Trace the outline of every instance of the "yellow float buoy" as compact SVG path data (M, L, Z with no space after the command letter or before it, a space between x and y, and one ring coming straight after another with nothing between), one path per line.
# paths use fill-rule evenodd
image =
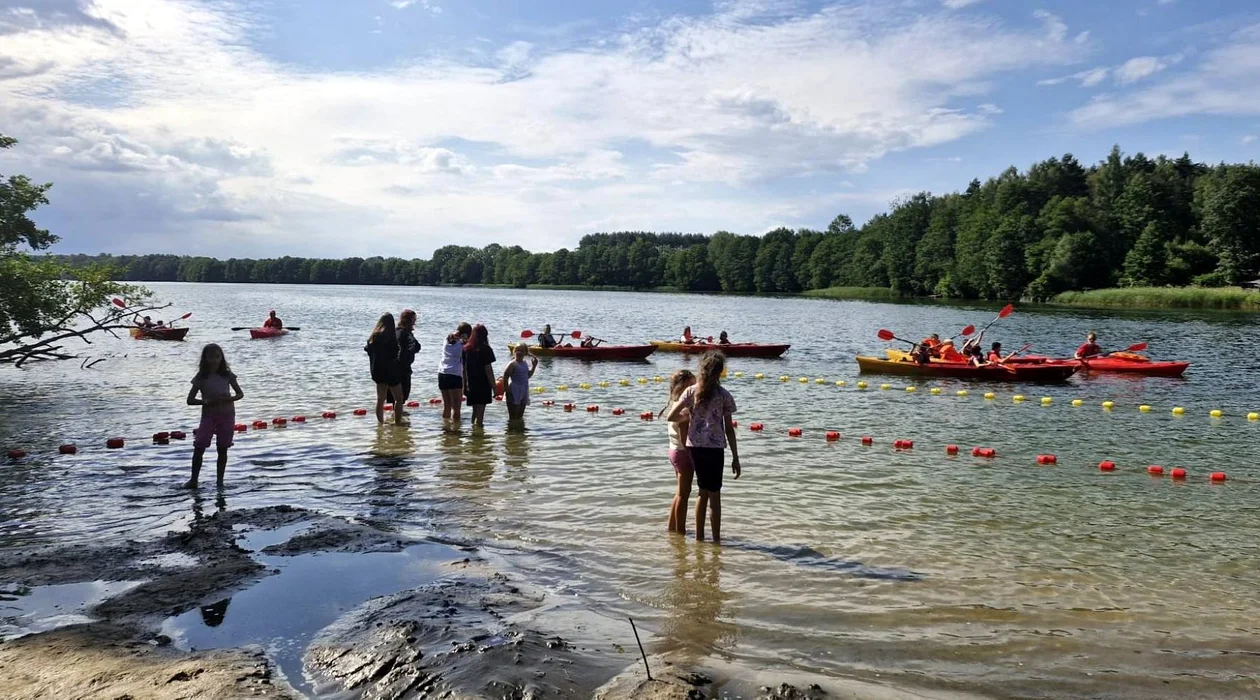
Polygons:
M816 384L821 385L825 384L828 382L823 378L816 378L815 381Z
M940 388L934 387L930 389L930 393L933 395L939 395L942 393Z
M915 393L917 390L917 388L913 386L907 386L904 390L908 393Z
M606 388L610 386L610 383L607 381L599 381L598 386L602 388Z
M880 385L880 389L883 390L888 390L892 387L891 386L890 384L885 383Z
M735 378L740 378L744 377L745 373L741 371L738 371L734 373Z
M618 384L621 386L628 386L631 382L627 379L622 379L618 380Z
M786 375L781 375L778 379L782 382L786 382L790 380L790 379L791 378Z
M1215 409L1210 412L1210 416L1213 418L1220 418L1223 416L1223 412L1219 409Z
M556 388L557 391L565 391L569 388L567 387L569 386L561 384L563 385L558 385Z
M579 388L584 390L588 390L592 388L592 385L589 383L583 383L579 385Z
M799 383L808 383L809 379L806 377L800 377L798 380Z
M642 385L643 384L647 384L648 382L647 378L643 377L641 377L637 379L637 383Z
M843 380L837 380L835 383L836 386L840 386L841 387L846 386L846 382Z
M1083 400L1079 399L1074 399L1071 403L1072 406L1079 407L1084 405L1084 404Z
M1041 400L1041 404L1044 405L1051 405L1053 401L1052 397L1042 397Z
M1019 402L1023 402L1026 398L1022 395L1018 394L1012 397L1014 402L1018 403Z
M957 392L956 390L956 395L960 397L965 397L969 395L969 392L966 390L958 390Z
M996 398L996 394L992 392L987 392L984 394L984 398L988 400L992 400Z
M1114 402L1110 401L1104 401L1102 404L1102 408L1105 410L1110 410L1114 408Z
M1139 411L1145 413L1151 412L1152 407L1144 404L1139 406Z
M1247 419L1250 421L1260 421L1260 413L1255 412L1251 412L1247 414Z
M865 389L869 386L867 383L863 381L859 381L856 385L858 389Z
M664 380L662 376L657 375L652 378L652 381L658 383L663 382Z
M764 379L765 377L764 373L757 373L754 375L754 379Z
M1184 407L1174 407L1171 414L1179 416L1184 415L1185 411Z

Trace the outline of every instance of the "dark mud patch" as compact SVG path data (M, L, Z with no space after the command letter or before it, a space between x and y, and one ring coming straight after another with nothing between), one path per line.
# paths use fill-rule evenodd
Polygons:
M339 521L325 521L300 534L290 538L284 542L266 547L261 550L263 554L279 556L290 556L316 552L336 552L355 553L378 552L399 552L415 542L400 537L395 533L380 530L369 526Z

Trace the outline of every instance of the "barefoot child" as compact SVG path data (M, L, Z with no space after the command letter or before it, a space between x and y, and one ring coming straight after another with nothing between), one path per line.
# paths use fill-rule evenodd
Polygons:
M686 515L693 482L693 466L686 445L689 414L685 409L676 421L668 422L669 449L668 458L676 473L676 493L673 499L668 520L668 531L685 535ZM695 376L690 370L680 369L671 376L669 405L661 412L662 415L671 410L678 401L685 390L695 384Z
M736 480L742 474L732 417L736 407L733 396L720 385L720 377L725 367L725 355L716 351L708 351L700 358L698 383L684 390L665 418L672 422L682 419L686 410L688 414L687 443L699 492L695 516L697 540L704 540L706 509L711 511L713 538L715 543L720 541L721 506L720 494L724 462L724 451L729 443L732 454L732 470Z
M526 406L530 404L529 393L529 380L533 375L537 367L538 361L536 357L528 354L528 348L523 342L514 347L514 359L507 364L502 379L510 422L516 422L523 421L523 416Z
M201 355L198 372L192 381L192 386L187 397L187 405L202 405L201 421L195 435L191 477L184 487L196 489L205 452L214 438L217 449L217 484L223 485L228 451L233 443L235 418L234 403L244 397L236 378L231 371L219 345L212 343L205 346Z

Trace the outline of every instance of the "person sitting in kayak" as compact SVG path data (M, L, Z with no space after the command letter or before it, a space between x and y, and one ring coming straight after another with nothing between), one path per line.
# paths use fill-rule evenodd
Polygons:
M543 331L538 337L538 343L541 348L551 348L556 347L557 343L552 333L550 324L545 324Z
M138 319L135 323L137 327L148 330L154 327L154 324L150 316L144 316L143 319Z
M952 339L945 339L937 349L936 355L945 362L965 362L966 358L959 352L955 348Z
M962 353L966 361L973 366L978 367L982 367L992 363L987 361L978 345L965 345Z
M732 343L729 339L727 331L720 331L719 341L718 341L720 345L729 345Z
M597 346L600 341L588 335L580 342L580 347L585 348L593 348Z
M931 336L921 341L920 345L925 347L934 355L936 355L936 350L942 343L938 333L933 333Z
M1096 343L1097 335L1092 331L1087 334L1087 342L1081 345L1074 354L1074 358L1078 360L1103 355L1103 349Z
M696 344L696 340L693 338L691 328L690 326L686 326L683 331L681 338L681 343L688 345Z
M156 323L155 328L161 329L166 327L163 321L159 319Z
M263 324L263 328L275 329L278 330L283 329L283 324L280 318L277 317L275 310L271 310L268 317Z
M924 365L928 364L933 358L932 348L925 344L916 344L910 355L911 360L919 364Z

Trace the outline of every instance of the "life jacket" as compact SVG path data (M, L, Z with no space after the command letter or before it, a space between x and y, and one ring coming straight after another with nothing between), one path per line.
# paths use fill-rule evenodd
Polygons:
M966 358L954 348L952 344L950 345L942 345L939 354L942 360L949 362L965 362Z

